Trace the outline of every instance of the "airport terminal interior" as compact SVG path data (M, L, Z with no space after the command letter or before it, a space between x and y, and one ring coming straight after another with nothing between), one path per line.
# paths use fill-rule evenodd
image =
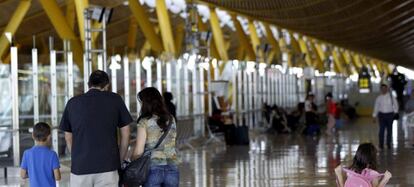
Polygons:
M109 91L120 95L132 118L129 156L138 140L137 120L141 114L141 102L136 95L145 88L154 86L161 94L171 93L176 115L176 132L175 143L178 157L179 186L187 187L228 187L342 186L335 169L339 166L347 181L363 175L363 171L352 170L359 144L370 143L375 146L376 167L366 166L379 172L378 181L387 178L389 171L392 175L385 186L406 187L414 185L414 128L414 0L0 0L0 186L30 186L29 179L21 179L20 174L23 153L35 145L32 135L35 123L45 122L51 126L51 140L48 147L58 155L62 177L56 184L62 187L71 186L71 155L63 132L59 127L66 105L70 99L89 91L88 81L92 71L101 70L109 74ZM381 140L381 132L385 128L385 147ZM350 171L358 173L345 175ZM353 186L349 181L345 186Z

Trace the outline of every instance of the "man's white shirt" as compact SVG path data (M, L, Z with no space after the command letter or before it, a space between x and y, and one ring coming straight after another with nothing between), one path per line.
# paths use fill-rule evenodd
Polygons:
M308 100L306 100L305 103L305 112L309 112L313 111L312 104L312 102Z
M386 93L388 94L383 94L379 95L376 99L374 108L373 117L377 117L378 113L398 113L398 103L395 97L390 96L390 93ZM393 100L390 99L392 98Z

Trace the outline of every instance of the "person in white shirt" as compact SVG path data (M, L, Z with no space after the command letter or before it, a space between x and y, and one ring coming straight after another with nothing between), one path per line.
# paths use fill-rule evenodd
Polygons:
M376 98L373 115L375 123L378 120L380 128L379 131L379 149L383 149L384 145L384 141L385 129L387 132L387 146L390 150L391 146L392 136L392 126L395 114L398 113L398 104L397 100L393 97L389 90L388 86L386 84L382 84L381 87L381 95L380 95Z
M318 120L317 108L316 103L315 105L314 100L315 96L311 93L309 93L306 98L305 103L305 123L306 127L305 131L308 135L309 128L311 128L311 126L319 126L318 123L317 118Z
M315 111L314 102L314 95L311 93L310 93L306 96L305 105L305 112L317 112Z

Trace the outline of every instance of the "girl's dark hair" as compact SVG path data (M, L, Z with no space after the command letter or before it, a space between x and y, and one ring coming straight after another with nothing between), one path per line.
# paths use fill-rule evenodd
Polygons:
M163 98L160 93L156 88L152 87L148 87L140 91L137 96L139 98L137 99L141 101L141 110L140 115L137 121L138 122L138 124L141 119L149 119L155 115L159 117L157 121L158 126L162 129L166 130L168 126L167 122L171 120L172 120L171 116L167 109Z
M377 169L377 151L375 147L372 143L363 143L365 144L360 144L354 157L352 165L349 168L356 172L360 173L366 168L372 169L375 170Z

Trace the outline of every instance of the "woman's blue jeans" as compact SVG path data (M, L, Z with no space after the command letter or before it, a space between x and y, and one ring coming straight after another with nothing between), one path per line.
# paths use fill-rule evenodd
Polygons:
M148 177L148 178L144 186L145 187L178 187L179 185L179 171L177 166L175 165L155 165L150 167L150 171Z

